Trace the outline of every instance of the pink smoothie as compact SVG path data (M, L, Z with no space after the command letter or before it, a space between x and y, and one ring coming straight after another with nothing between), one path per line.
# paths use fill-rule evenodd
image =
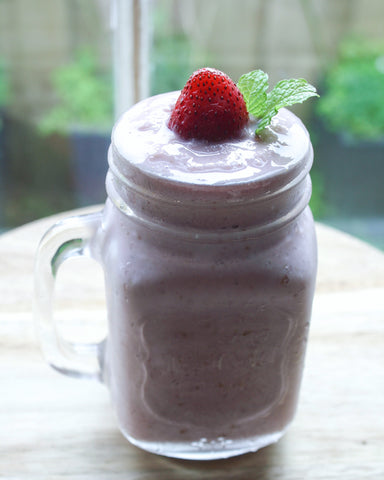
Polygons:
M309 170L312 163L312 149L307 132L300 120L287 110L281 110L261 139L255 139L252 121L240 138L217 144L182 140L165 126L177 97L177 92L150 98L136 105L122 117L115 127L109 156L110 170L107 180L108 199L104 212L100 247L104 265L110 327L105 360L105 378L110 387L121 430L134 444L161 454L185 458L220 458L258 449L279 439L295 413L302 372L316 273L316 243L312 217L307 205L310 194Z

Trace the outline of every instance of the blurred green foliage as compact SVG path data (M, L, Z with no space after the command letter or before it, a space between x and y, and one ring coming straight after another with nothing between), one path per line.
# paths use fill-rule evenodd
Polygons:
M10 98L10 85L8 73L4 62L0 59L0 108L4 106L9 102Z
M113 122L113 89L112 78L99 68L94 53L89 49L82 49L76 53L73 61L53 72L52 81L55 94L57 98L57 103L47 115L41 121L40 128L43 133L48 134L56 132L67 133L71 128L101 130L110 128Z
M326 215L327 211L327 204L325 200L324 178L321 172L314 168L311 172L312 189L312 193L309 205L315 219L320 219Z
M326 126L330 131L342 133L357 139L378 139L384 135L384 40L376 41L358 38L348 39L341 43L337 60L326 73L324 81L324 91L317 103L317 113L323 120Z
M181 89L191 73L191 46L186 36L182 34L175 34L171 36L163 35L158 36L153 46L153 60L151 64L151 87L150 94L152 95Z
M154 23L152 48L150 56L151 71L150 86L150 94L154 95L171 91L182 89L192 72L208 63L208 57L207 53L197 46L192 43L190 38L186 34L175 27L172 21L172 17L167 9L160 2L153 14L153 25Z

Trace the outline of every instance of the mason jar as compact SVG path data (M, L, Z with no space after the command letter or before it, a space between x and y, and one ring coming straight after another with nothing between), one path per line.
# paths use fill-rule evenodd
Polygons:
M36 263L36 299L42 345L49 363L65 374L98 378L109 388L119 427L130 442L146 450L166 456L197 460L223 458L255 450L279 440L292 420L298 403L315 283L317 259L314 223L308 204L311 192L310 171L314 153L304 126L289 111L283 111L265 138L260 141L268 155L274 145L273 163L282 158L282 168L270 168L263 174L244 181L198 182L156 173L131 160L129 151L121 147L128 118L122 118L115 128L109 153L109 170L106 181L108 198L102 212L68 219L53 227L42 240ZM71 345L64 348L54 327L50 301L53 290L53 274L64 260L74 255L89 255L99 262L104 272L108 319L108 336L102 343L79 351ZM299 135L301 144L286 166L286 144L291 135Z

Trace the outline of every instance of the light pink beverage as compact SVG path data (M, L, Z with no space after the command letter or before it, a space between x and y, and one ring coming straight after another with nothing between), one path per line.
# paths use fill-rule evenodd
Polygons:
M308 134L302 123L288 110L281 110L261 139L256 140L253 125L238 139L216 144L181 140L165 125L177 97L176 92L147 99L135 106L121 118L114 129L109 157L110 170L107 179L108 200L93 247L104 268L109 320L109 330L105 354L104 378L110 389L122 432L133 443L147 450L174 457L197 459L223 458L258 449L280 439L295 413L303 367L316 272L316 243L312 216L307 206L311 189L309 175L313 154Z

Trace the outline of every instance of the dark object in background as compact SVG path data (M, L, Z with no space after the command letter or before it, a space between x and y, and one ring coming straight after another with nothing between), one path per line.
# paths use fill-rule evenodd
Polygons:
M105 184L105 178L108 168L107 156L110 143L110 135L91 131L87 132L75 131L70 134L70 145L72 152L72 168L74 192L76 202L78 206L82 206L100 203L104 202L106 197Z

